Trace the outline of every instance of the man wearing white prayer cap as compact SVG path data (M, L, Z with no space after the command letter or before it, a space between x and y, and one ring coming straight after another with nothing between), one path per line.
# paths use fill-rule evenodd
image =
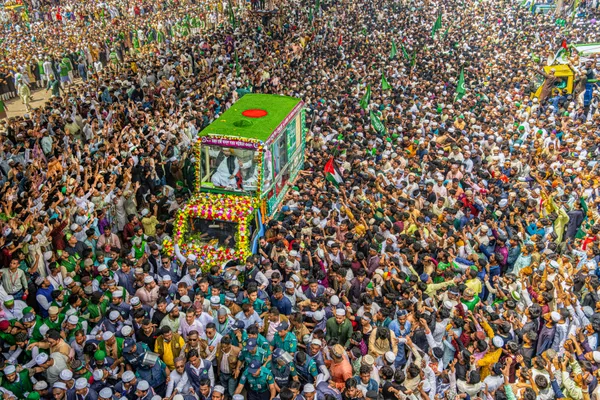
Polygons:
M113 392L111 388L105 387L98 393L98 399L101 400L112 400L112 398Z
M59 377L60 381L64 382L67 386L68 390L69 389L73 388L74 384L73 375L72 371L68 369L65 369L60 372Z
M212 400L222 400L224 399L225 389L224 387L220 385L216 385L213 389L212 396Z
M137 380L135 375L133 371L126 370L123 374L120 381L115 385L115 391L129 398L134 396L136 389L137 384Z
M136 291L135 296L139 298L142 304L152 307L154 307L159 296L159 288L155 281L153 277L149 276L145 276L143 281L145 285Z
M52 386L52 393L55 399L65 399L65 394L67 390L67 389L66 385L62 382L55 382Z
M98 399L98 393L90 387L88 381L84 378L78 378L75 382L75 388L76 398L79 399L89 400Z
M2 384L3 388L12 392L18 398L23 398L27 391L31 391L32 387L31 381L29 377L29 373L26 369L17 375L15 366L11 364L7 364L3 370L5 377Z
M136 391L135 393L139 400L150 400L154 394L153 393L148 382L144 380L140 380L142 381L139 381L136 387Z

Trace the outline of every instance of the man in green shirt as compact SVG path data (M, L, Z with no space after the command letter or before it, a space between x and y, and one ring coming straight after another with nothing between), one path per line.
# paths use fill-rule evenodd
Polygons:
M59 65L60 69L59 73L61 78L61 82L67 83L72 82L71 78L72 72L72 65L70 60L65 56L61 61Z
M332 338L337 339L338 343L347 348L350 344L350 339L353 331L351 322L346 318L346 313L345 309L337 308L335 314L335 316L328 319L326 325L326 340L328 341Z
M59 308L56 306L51 306L48 311L49 317L44 320L44 324L50 329L54 329L61 330L62 324L65 318L65 314L59 314Z
M4 389L8 390L14 394L18 399L26 399L25 393L31 392L33 388L31 380L29 376L29 370L25 369L17 373L15 365L7 365L3 371L5 376L3 380L1 385Z
M61 91L65 92L64 91L61 86L60 82L56 77L52 76L49 80L46 88L46 92L51 89L52 97L59 97Z
M238 374L241 369L243 364L249 365L251 362L256 361L260 363L260 365L264 365L268 362L270 358L267 354L264 349L263 349L257 345L257 340L253 338L249 338L244 349L240 353L238 358L238 362L236 374Z
M236 389L235 394L240 394L247 383L247 396L248 400L268 400L273 399L276 395L276 391L274 378L270 370L260 364L258 360L253 360L241 376L240 381Z
M273 349L279 348L289 353L294 354L297 350L297 339L294 334L289 331L289 323L286 321L282 321L276 329L278 333L274 335L272 346L273 344Z
M472 289L468 288L466 288L463 293L461 300L460 300L462 304L466 305L469 311L474 311L475 307L479 302L480 300L479 296L476 295Z

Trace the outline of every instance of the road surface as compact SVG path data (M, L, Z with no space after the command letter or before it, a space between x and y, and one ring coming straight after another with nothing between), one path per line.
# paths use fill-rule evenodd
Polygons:
M21 100L18 96L6 102L7 110L7 115L10 119L10 117L21 116L26 113L26 109L24 105ZM32 108L43 107L45 103L51 96L51 92L44 89L37 89L32 91L33 99L30 104Z

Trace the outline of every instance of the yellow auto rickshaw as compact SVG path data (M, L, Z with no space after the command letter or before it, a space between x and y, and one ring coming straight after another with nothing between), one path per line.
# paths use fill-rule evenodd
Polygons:
M557 65L547 66L543 67L545 73L550 74L551 70L555 69L554 75L560 79L555 84L555 89L560 89L563 94L572 94L574 87L574 81L575 73L569 65L563 64L559 64ZM530 95L531 99L535 98L539 99L546 77L536 72L532 81L534 88Z

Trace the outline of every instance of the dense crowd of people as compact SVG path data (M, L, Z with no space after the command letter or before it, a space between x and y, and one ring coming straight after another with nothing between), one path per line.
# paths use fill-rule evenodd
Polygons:
M6 8L0 14L3 51L0 62L0 116L6 116L4 101L18 95L29 112L0 121L0 284L0 389L3 399L54 400L217 400L246 398L250 400L543 399L600 400L600 297L600 182L596 173L600 151L598 91L586 99L586 88L600 69L600 58L578 56L569 44L600 41L593 2L561 6L563 15L533 14L528 2L494 1L291 0L287 2L109 1L101 3L31 0L25 8ZM300 97L306 103L308 132L305 166L261 239L257 254L222 267L202 265L194 256L168 255L162 244L173 235L174 216L196 190L193 144L200 131L248 91ZM562 46L576 76L572 94L554 70L541 70ZM325 179L324 164L333 156L343 179L339 186ZM53 95L43 107L30 107L37 88ZM540 76L545 79L539 97L530 97ZM273 13L253 13L249 9L276 7ZM383 123L383 130L372 127L373 115Z

